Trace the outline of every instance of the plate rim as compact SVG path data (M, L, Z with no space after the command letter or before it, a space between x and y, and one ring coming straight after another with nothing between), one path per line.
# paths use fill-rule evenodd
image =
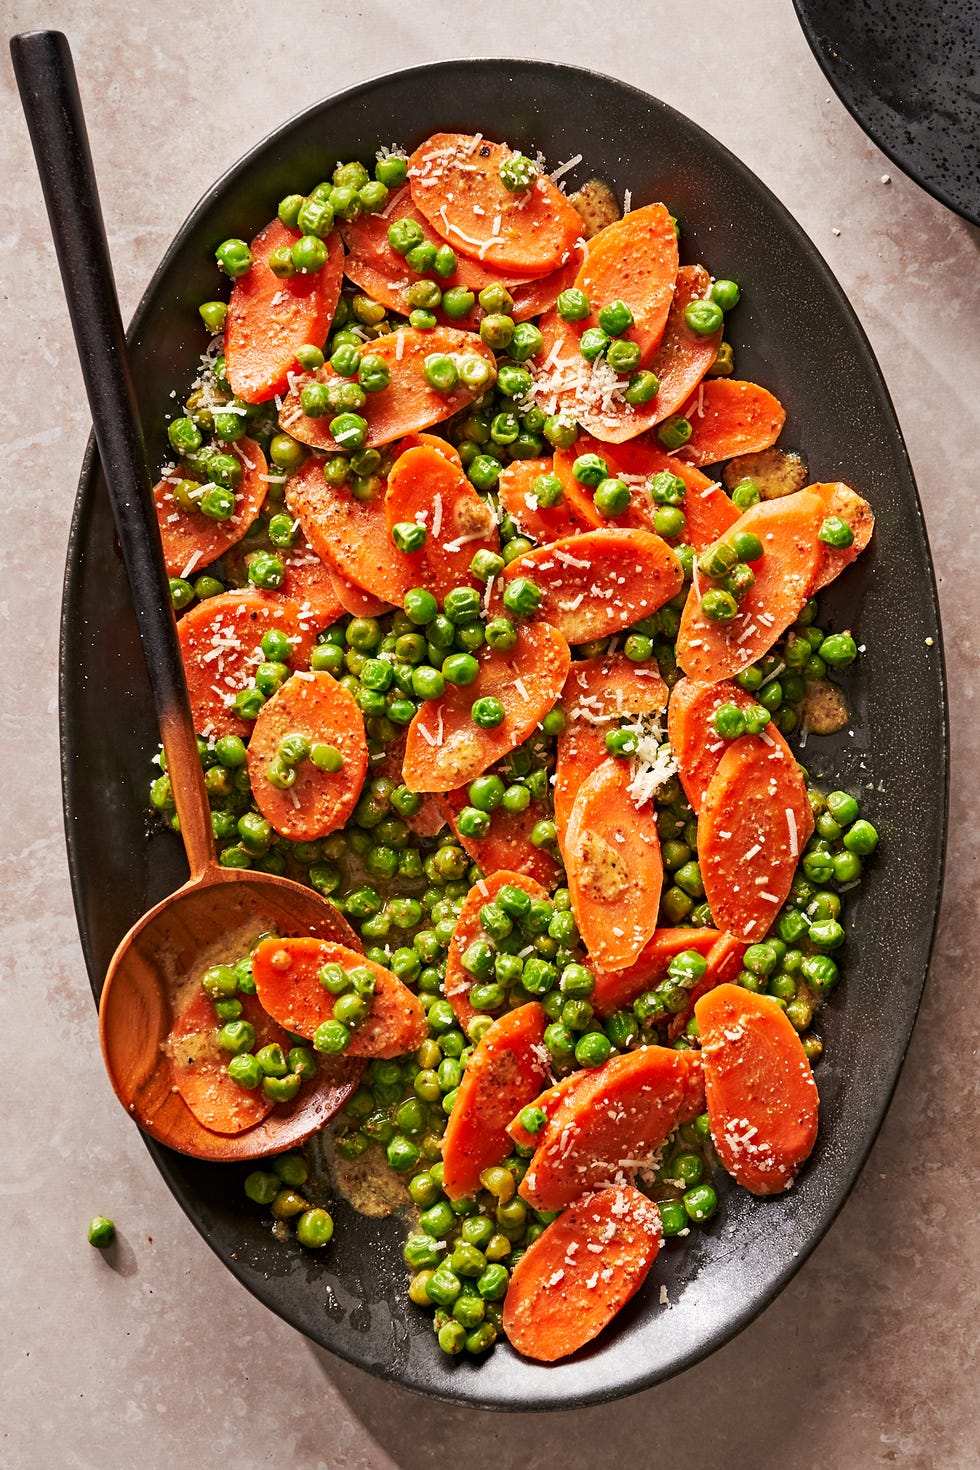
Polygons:
M915 476L884 374L854 308L819 249L768 185L724 144L682 112L642 89L594 69L533 58L459 57L379 73L348 88L331 93L289 117L258 140L202 193L175 233L140 298L127 329L127 343L138 339L162 277L212 201L249 170L257 153L305 121L339 103L404 78L470 68L544 70L597 81L631 93L644 104L672 117L700 138L775 211L838 302L862 352L891 421L895 446L909 478L916 524L929 574L923 597L935 629L936 674L941 698L942 740L939 752L942 768L939 856L925 965L916 986L915 1003L901 1051L890 1058L891 1076L887 1091L845 1186L833 1190L817 1230L808 1232L804 1248L745 1307L727 1320L706 1349L702 1343L678 1356L665 1368L622 1376L612 1388L545 1394L515 1395L506 1401L479 1397L479 1380L460 1376L460 1390L412 1382L346 1350L349 1333L341 1345L326 1346L302 1326L266 1286L266 1278L250 1276L244 1263L227 1258L209 1233L201 1209L177 1175L179 1157L144 1134L140 1135L161 1176L188 1219L231 1275L268 1309L327 1353L333 1353L360 1370L423 1397L498 1412L550 1411L612 1402L663 1382L712 1355L746 1328L776 1299L825 1237L857 1183L889 1109L906 1057L933 956L942 901L948 839L950 744L948 689L934 560ZM72 827L74 772L71 748L76 673L68 658L74 632L71 616L83 561L79 554L93 502L99 455L91 433L83 459L67 545L59 639L59 735L63 813L70 883L81 945L96 1005L103 977L95 968L91 939L83 923L85 878Z
M980 203L973 212L965 203L950 196L941 183L928 176L918 168L912 167L899 154L892 145L885 142L862 115L853 101L842 89L838 79L831 67L821 42L817 24L810 12L807 0L793 0L794 9L805 39L826 80L839 100L866 137L888 158L891 163L920 188L952 212L973 226L980 228Z

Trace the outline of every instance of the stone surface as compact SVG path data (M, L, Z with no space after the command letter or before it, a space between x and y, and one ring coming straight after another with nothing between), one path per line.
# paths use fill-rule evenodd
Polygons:
M210 1254L169 1195L105 1082L68 891L61 827L56 719L57 626L64 547L88 419L37 181L6 55L0 57L3 349L10 370L0 402L3 483L1 622L9 634L2 708L5 832L0 907L4 935L0 1005L7 1063L0 1076L5 1260L0 1289L0 1464L26 1470L68 1467L283 1464L363 1470L429 1466L465 1451L472 1467L595 1466L666 1440L702 1467L855 1470L890 1464L917 1470L980 1465L974 1349L976 1336L975 951L965 938L978 918L976 517L978 233L919 190L885 160L833 98L785 0L759 0L735 14L718 0L699 0L685 12L629 0L601 14L578 2L553 19L513 0L498 0L491 16L440 0L414 10L382 0L352 7L282 0L273 10L241 0L216 10L177 0L158 8L114 0L8 3L2 8L6 33L51 24L69 33L80 75L124 312L130 312L174 230L209 181L283 118L346 82L435 57L508 52L592 65L663 97L725 141L788 205L832 265L873 341L906 434L939 571L950 681L953 751L950 853L943 916L931 979L893 1106L863 1176L829 1236L779 1300L734 1343L678 1379L617 1405L550 1416L495 1416L420 1401L325 1356L250 1299ZM118 1220L122 1242L110 1259L85 1244L87 1219L103 1211Z

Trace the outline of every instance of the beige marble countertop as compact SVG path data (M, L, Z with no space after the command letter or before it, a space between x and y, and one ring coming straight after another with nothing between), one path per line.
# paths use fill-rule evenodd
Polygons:
M977 692L979 234L893 169L830 93L786 0L692 0L687 8L624 0L614 7L498 0L489 12L444 0L409 7L386 0L158 5L123 0L10 0L0 9L6 34L47 24L66 30L75 51L124 311L128 315L174 231L211 179L293 110L382 69L455 55L519 54L591 65L664 97L721 139L775 191L826 256L874 344L908 442L940 576L953 730L952 814L945 905L932 974L897 1095L868 1165L833 1230L778 1301L732 1344L676 1380L615 1405L548 1416L499 1416L421 1401L326 1356L250 1299L210 1254L165 1188L104 1078L68 888L61 822L56 715L57 630L64 545L89 420L31 156L5 50L0 62L2 352L9 369L0 401L3 491L1 626L7 628L5 693L0 710L4 780L0 1025L7 1061L0 1075L4 1263L0 1279L0 1465L18 1469L292 1465L313 1470L416 1470L464 1453L470 1467L592 1467L630 1458L740 1470L966 1469L980 1464L975 1353L977 1305L976 1085ZM110 1213L123 1235L117 1270L84 1242L89 1217Z

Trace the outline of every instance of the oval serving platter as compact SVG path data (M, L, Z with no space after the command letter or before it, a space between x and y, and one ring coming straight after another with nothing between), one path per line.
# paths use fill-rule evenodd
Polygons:
M164 459L172 392L192 381L204 342L196 307L216 293L213 248L227 236L254 236L295 186L312 187L339 158L371 158L380 145L413 145L435 130L480 131L546 157L551 169L581 153L583 161L565 177L570 190L596 174L638 204L664 199L683 224L681 256L741 282L743 299L729 326L741 374L776 390L789 412L781 443L804 451L813 479L850 479L875 506L875 545L822 596L823 622L836 630L853 624L868 652L846 679L854 723L837 737L811 740L803 756L820 784L854 789L882 835L881 851L850 910L845 981L822 1013L821 1131L814 1157L791 1192L760 1201L720 1179L721 1209L711 1225L663 1250L647 1286L595 1344L556 1366L529 1363L502 1343L480 1362L447 1359L438 1351L428 1317L406 1298L401 1219L365 1220L338 1202L334 1243L320 1256L274 1239L242 1192L243 1167L204 1165L147 1141L151 1156L183 1209L228 1269L254 1296L317 1343L375 1375L432 1396L500 1410L564 1408L609 1400L664 1380L727 1342L777 1295L827 1231L860 1171L885 1112L907 1047L926 973L940 894L946 818L947 726L943 667L934 580L922 514L901 433L871 349L844 295L812 244L765 186L726 149L680 114L640 91L586 70L535 61L449 61L391 74L318 103L261 142L208 191L180 230L143 297L128 336L151 462ZM157 734L131 606L96 455L90 446L82 472L68 554L61 645L61 716L64 803L70 872L85 958L96 996L115 944L139 914L183 881L187 869L173 834L148 835L145 799Z

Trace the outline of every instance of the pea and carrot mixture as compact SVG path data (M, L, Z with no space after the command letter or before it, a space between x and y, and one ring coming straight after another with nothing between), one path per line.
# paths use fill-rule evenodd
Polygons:
M874 514L853 486L807 482L801 459L775 448L787 415L770 390L737 378L725 317L739 305L739 285L679 259L681 226L661 202L619 212L599 186L568 198L538 161L477 135L436 134L409 156L383 149L372 170L345 162L306 194L289 195L254 241L226 240L215 251L232 293L199 309L213 338L183 412L168 427L173 456L154 492L221 865L297 876L335 905L359 934L364 951L307 937L256 935L248 953L209 968L175 1019L171 1048L178 1087L204 1126L239 1132L297 1097L324 1057L362 1058L362 1081L330 1128L338 1165L381 1163L414 1216L404 1250L411 1302L430 1311L443 1352L482 1354L503 1334L525 1357L552 1362L591 1341L644 1282L665 1239L685 1237L719 1212L718 1169L758 1196L789 1188L817 1139L818 1008L838 982L844 903L879 839L848 791L817 792L799 758L807 739L847 723L846 694L835 681L860 652L851 629L823 630L815 595L868 545ZM332 1217L304 1195L308 1165L293 1153L249 1174L245 1193L311 1249L329 1243ZM176 824L165 768L150 789L155 809Z

